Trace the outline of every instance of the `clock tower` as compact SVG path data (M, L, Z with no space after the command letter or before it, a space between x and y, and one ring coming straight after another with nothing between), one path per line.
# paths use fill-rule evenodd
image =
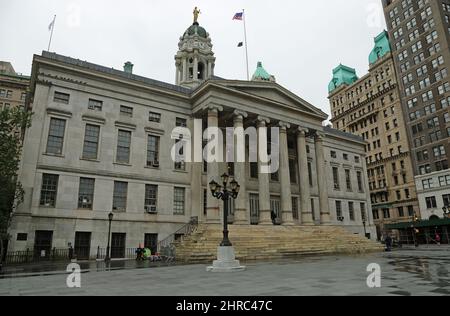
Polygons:
M176 73L176 84L190 88L194 88L201 84L204 81L210 78L214 75L215 58L212 49L211 39L205 29L194 19L194 23L187 29L181 37L178 45L179 49L175 57Z

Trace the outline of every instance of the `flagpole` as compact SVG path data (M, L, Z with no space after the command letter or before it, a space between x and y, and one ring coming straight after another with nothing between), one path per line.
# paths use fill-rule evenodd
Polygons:
M47 52L48 51L50 51L50 48L52 40L54 28L55 26L56 16L55 14L52 24L51 33L49 43Z
M247 77L248 82L250 80L249 76L249 72L248 55L247 37L246 26L246 16L244 8L243 10L244 34L245 43L246 59Z

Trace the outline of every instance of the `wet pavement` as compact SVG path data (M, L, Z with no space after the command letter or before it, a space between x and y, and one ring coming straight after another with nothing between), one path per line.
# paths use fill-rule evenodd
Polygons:
M450 295L450 247L437 247L424 249L398 250L393 252L356 256L326 256L266 262L256 262L246 263L247 271L227 275L206 273L206 265L191 265L181 266L158 263L127 261L112 262L110 268L102 262L81 263L81 288L67 288L66 281L68 275L63 264L57 267L53 265L29 267L16 267L17 271L9 270L0 281L0 295L158 295L187 296L251 296L310 295L379 295L400 296L419 295L442 296ZM379 265L381 274L381 287L370 288L366 283L370 273L366 268L373 263Z

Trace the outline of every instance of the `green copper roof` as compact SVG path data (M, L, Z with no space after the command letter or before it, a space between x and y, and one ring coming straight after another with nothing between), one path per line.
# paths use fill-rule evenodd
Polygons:
M195 23L189 27L184 34L184 36L188 35L189 36L195 35L196 34L201 37L203 38L207 38L207 34L206 30L197 23Z
M382 33L377 36L374 40L375 44L374 48L370 54L369 59L369 64L371 65L375 63L381 58L389 52L391 52L391 48L387 32L383 31Z
M252 80L257 80L272 81L272 77L273 78L264 68L263 69L262 62L258 62L257 64L257 68L252 78Z
M351 85L353 83L358 80L358 78L356 74L356 70L341 64L333 70L333 79L330 81L328 89L330 93L343 84Z

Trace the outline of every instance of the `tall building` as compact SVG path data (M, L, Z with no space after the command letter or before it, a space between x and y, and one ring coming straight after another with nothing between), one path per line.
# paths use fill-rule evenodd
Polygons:
M382 235L385 230L384 225L394 222L410 220L414 213L419 211L417 202L413 170L410 151L400 98L400 94L396 78L392 53L387 32L384 31L375 38L375 45L369 56L369 72L362 78L357 77L355 69L341 65L333 70L333 77L329 85L329 98L332 115L331 121L335 128L361 136L367 142L366 149L366 159L374 222L377 228L378 238Z
M8 107L24 107L26 99L30 78L17 73L9 62L0 61L0 109Z
M10 250L34 249L36 253L48 254L51 248L66 248L70 241L79 257L96 256L97 247L105 248L108 240L108 213L113 212L111 243L113 257L122 257L127 249L143 244L155 251L159 242L177 231L193 218L202 223L220 224L223 205L209 193L208 184L211 180L219 181L221 173L230 172L242 186L239 196L227 209L235 225L272 225L271 212L275 213L277 222L283 225L336 225L354 233L375 235L370 204L363 138L322 126L326 114L275 82L274 78L259 64L252 81L226 80L214 76L214 61L209 33L195 22L181 37L175 60L177 86L133 74L133 66L129 61L121 71L48 52L33 58L30 100L34 111L32 126L26 132L20 179L25 191L25 200L14 215L10 231L11 237ZM265 143L274 139L276 134L266 137L265 127L279 127L280 169L272 174L260 173L262 162L250 162L250 143L244 150L247 162L226 163L214 161L208 163L171 160L171 148L185 137L172 131L177 127L187 127L191 131L200 133L208 127L244 127ZM178 152L182 159L188 152Z
M450 63L449 42L450 0L383 0L383 4L385 16L393 49L393 57L399 83L404 116L409 136L414 169L416 176L417 189L419 202L421 206L422 218L427 219L432 216L442 217L442 207L450 202L450 173L448 162L448 156L450 152L450 115L448 108L450 101L450 85L448 75Z

